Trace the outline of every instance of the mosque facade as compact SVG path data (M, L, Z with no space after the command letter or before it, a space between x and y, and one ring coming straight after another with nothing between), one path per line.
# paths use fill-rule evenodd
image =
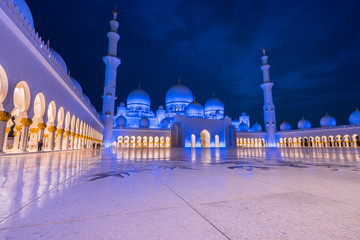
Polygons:
M260 87L263 89L264 99L263 111L264 115L264 126L258 123L250 124L250 117L243 112L238 119L232 119L225 114L226 109L222 101L214 96L206 101L204 105L195 100L193 93L180 79L169 89L164 97L164 106L158 106L156 111L151 110L151 96L140 86L129 94L126 101L115 107L117 76L117 69L121 62L117 52L118 43L120 36L117 30L119 25L116 10L110 22L108 53L102 58L106 67L103 97L103 106L101 114L97 113L89 98L84 93L79 83L70 74L65 61L55 50L50 47L50 42L45 42L36 31L30 9L24 0L0 0L0 49L0 152L13 152L36 151L37 141L44 140L44 149L49 151L90 148L97 146L127 148L144 147L148 148L187 147L346 147L360 147L360 112L357 110L350 115L348 125L338 126L334 118L326 114L320 121L321 128L312 128L308 119L300 119L295 130L289 123L283 122L277 128L275 105L273 101L272 88L274 84L270 79L268 57L264 48L261 58L262 63L263 81Z

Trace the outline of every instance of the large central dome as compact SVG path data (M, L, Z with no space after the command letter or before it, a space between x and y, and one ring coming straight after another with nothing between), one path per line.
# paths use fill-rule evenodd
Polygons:
M193 101L193 95L190 89L186 86L179 83L180 84L175 85L168 90L166 94L166 100L165 98L166 106L169 107L169 105L180 105L185 104L187 105Z

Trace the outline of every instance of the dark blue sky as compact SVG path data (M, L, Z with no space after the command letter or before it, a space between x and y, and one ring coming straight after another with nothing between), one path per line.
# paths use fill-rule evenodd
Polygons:
M177 82L178 76L182 75L182 82L190 88L197 100L203 104L213 93L224 102L226 115L236 119L243 112L249 113L252 124L256 121L263 123L262 105L263 97L261 88L262 76L260 68L261 47L264 43L269 57L271 79L274 83L273 94L278 124L287 119L294 129L298 120L304 115L314 127L319 126L320 119L326 112L337 120L338 124L347 124L349 115L360 105L360 4L355 0L340 1L336 0L269 1L251 0L244 1L184 0L123 0L117 1L83 0L70 1L26 0L33 14L35 28L44 39L50 39L52 47L63 56L73 77L81 83L84 92L88 95L99 112L101 109L105 67L101 59L107 52L108 40L106 36L114 3L118 5L119 32L121 36L118 54L123 61L118 70L117 87L118 100L116 104L126 100L127 95L141 83L142 88L148 92L151 98L151 108L155 111L160 104L164 105L166 91Z

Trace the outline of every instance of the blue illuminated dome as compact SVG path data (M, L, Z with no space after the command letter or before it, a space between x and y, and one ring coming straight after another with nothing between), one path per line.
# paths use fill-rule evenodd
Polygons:
M321 127L327 127L336 126L336 120L332 117L326 114L325 116L321 118L320 123Z
M88 104L91 105L91 102L88 96L84 94L83 95L84 99L88 102L86 103L90 103Z
M71 78L71 79L74 84L79 91L81 94L82 92L82 88L78 81L76 80L72 77Z
M291 130L291 125L285 121L284 122L280 124L280 130L283 131L287 131Z
M19 9L19 13L21 12L23 13L23 17L27 19L27 20L30 24L32 28L34 27L33 18L30 10L28 6L24 0L13 0L14 7L15 6L17 5Z
M311 123L303 117L298 123L298 128L301 129L310 129L311 127Z
M134 90L128 95L127 102L127 107L132 110L149 110L150 108L150 98L148 94L143 90L139 88Z
M117 118L116 117L115 126L118 127L126 127L127 121L127 119L123 116L122 115L120 116Z
M249 129L248 125L246 123L242 122L241 125L240 123L238 127L239 131L248 131Z
M54 55L54 57L57 61L59 64L61 69L66 73L68 73L68 69L66 64L64 60L61 56L61 55L56 52L55 50L51 49L50 48L50 52Z
M175 85L172 87L167 91L165 100L167 109L168 109L174 106L182 106L186 107L187 105L193 101L193 95L190 89L186 86L179 83L180 84Z
M252 127L252 131L257 132L261 132L262 130L262 126L258 123L256 122Z
M163 121L162 119L160 124L162 128L169 128L170 126L170 120L168 118L164 118Z
M359 112L357 108L356 111L351 114L349 118L349 121L351 125L353 125L360 124L360 110Z
M139 127L142 128L149 128L150 123L149 122L148 118L144 117L142 117L139 121Z
M195 100L192 102L186 107L185 112L186 117L193 118L203 118L204 116L204 111L203 107L200 103Z
M224 112L224 105L220 99L216 98L210 98L205 104L204 110L206 119L207 118L211 118L215 116L222 116L223 118ZM220 115L217 114L222 114Z

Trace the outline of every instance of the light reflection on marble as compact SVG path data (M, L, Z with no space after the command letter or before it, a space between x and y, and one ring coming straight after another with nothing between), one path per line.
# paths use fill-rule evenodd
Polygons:
M249 239L360 239L360 228L354 223L360 221L360 150L349 148L338 149L332 148L295 148L273 149L251 148L206 149L132 149L80 150L76 151L37 153L0 156L0 239L36 239L40 238L71 239L115 239L120 230L124 239L200 239ZM295 214L297 205L321 215L320 219L300 213L292 218L289 214ZM282 226L275 226L270 220L282 221ZM242 229L238 222L252 230ZM139 226L134 233L131 226ZM315 229L317 234L308 234ZM180 234L187 230L186 236ZM140 220L145 216L145 223ZM67 229L60 232L56 229Z

